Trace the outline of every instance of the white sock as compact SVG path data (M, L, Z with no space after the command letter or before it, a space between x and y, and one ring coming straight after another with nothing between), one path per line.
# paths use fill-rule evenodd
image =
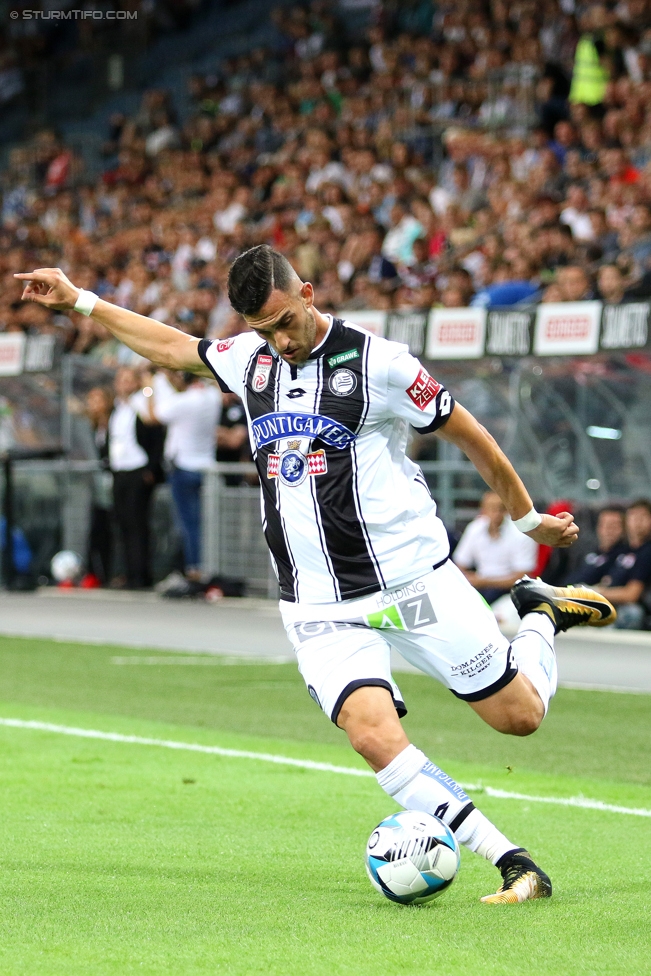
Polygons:
M531 682L539 695L547 713L549 701L556 692L558 676L554 645L555 628L551 619L545 613L533 612L524 616L516 636L512 642L512 652L519 669Z
M403 807L410 810L422 811L438 817L448 825L460 843L489 860L494 864L507 852L518 848L503 835L474 805L461 786L444 773L439 767L429 761L423 752L410 744L386 767L376 774L379 785Z

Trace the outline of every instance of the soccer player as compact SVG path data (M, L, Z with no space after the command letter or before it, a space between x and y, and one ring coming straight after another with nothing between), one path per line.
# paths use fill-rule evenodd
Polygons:
M505 506L516 527L541 544L564 547L573 544L579 532L569 512L556 517L536 513L524 485L492 437L401 344L385 340L315 309L312 284L301 281L285 258L264 244L242 254L230 267L229 301L254 330L226 340L199 340L76 288L58 268L16 275L27 283L22 298L59 310L72 308L97 320L134 351L161 366L210 376L243 399L260 482L263 527L279 581L281 614L309 693L375 771L379 785L403 807L436 815L448 823L460 843L494 863L502 874L500 890L483 901L508 904L551 895L551 881L526 851L503 835L473 804L462 788L409 742L399 720L407 711L390 670L390 647L463 700L495 730L525 736L538 729L557 686L554 634L580 623L601 625L612 622L616 611L602 595L585 588L558 589L525 577L516 583L511 594L523 622L512 643L500 633L493 613L449 558L448 538L420 469L405 456L409 423L422 432L432 431L461 448Z

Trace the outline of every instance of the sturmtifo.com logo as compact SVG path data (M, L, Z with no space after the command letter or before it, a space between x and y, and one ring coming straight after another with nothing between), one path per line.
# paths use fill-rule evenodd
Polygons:
M138 11L115 10L74 9L64 10L36 10L24 9L10 11L10 19L15 20L19 19L28 20L35 19L39 20L56 21L89 20L138 20Z

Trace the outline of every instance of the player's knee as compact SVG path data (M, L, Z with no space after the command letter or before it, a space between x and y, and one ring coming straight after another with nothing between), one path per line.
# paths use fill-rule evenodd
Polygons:
M357 753L361 755L375 769L384 768L404 746L404 733L399 725L396 730L392 726L364 724L360 724L346 730L351 744Z
M381 727L363 724L359 724L353 728L348 728L347 731L351 744L356 751L365 758L376 754L381 747L383 740Z
M504 727L500 730L507 734L522 737L530 735L538 729L544 716L544 709L541 701L539 709L535 703L530 707L520 707L509 710L505 718Z

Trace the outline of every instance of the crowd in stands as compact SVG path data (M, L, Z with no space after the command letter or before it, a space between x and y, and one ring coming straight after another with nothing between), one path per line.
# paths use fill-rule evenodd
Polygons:
M202 336L223 335L243 327L228 307L224 286L228 265L246 247L267 241L288 256L301 276L316 283L316 305L324 310L406 308L602 298L608 303L651 292L651 2L630 0L605 5L544 0L378 3L365 36L348 41L335 4L316 0L307 6L291 5L273 13L277 44L223 62L210 74L189 77L192 113L179 120L166 90L146 90L135 116L113 116L105 147L106 170L95 182L87 181L73 152L50 130L39 131L28 145L13 150L2 183L0 330L58 331L70 349L116 366L134 360L97 324L75 315L55 316L33 305L21 305L11 271L60 265L76 283L108 299ZM533 128L521 109L523 85L532 95Z

